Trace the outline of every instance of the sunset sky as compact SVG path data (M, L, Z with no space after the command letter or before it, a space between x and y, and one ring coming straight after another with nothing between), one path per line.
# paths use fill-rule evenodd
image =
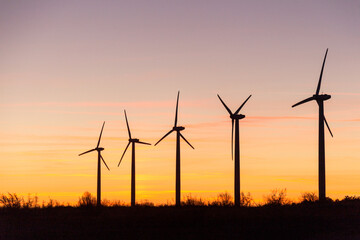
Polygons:
M0 193L37 194L41 200L55 199L61 202L76 202L85 190L96 195L96 152L79 157L78 154L96 146L102 123L106 121L101 146L105 148L103 155L111 171L102 166L102 198L130 203L131 151L127 153L121 165L117 166L128 139L123 110L127 109L132 136L153 144L172 128L174 120L177 90L180 90L179 113L179 124L187 128L182 133L196 149L192 150L184 141L181 146L181 165L182 197L190 193L195 196L209 199L226 190L233 195L233 180L234 163L231 159L231 120L215 94L219 94L231 110L236 110L249 95L253 95L241 111L247 117L240 121L241 191L250 192L257 202L273 189L286 189L289 197L295 201L304 192L318 192L318 162L317 158L318 108L314 101L292 109L291 106L315 93L325 51L329 48L321 92L333 95L325 104L325 114L335 138L326 131L326 179L327 195L332 198L341 198L347 195L360 195L360 2L355 0L281 1L129 1L20 1L0 0ZM148 200L156 203L173 202L175 197L175 133L156 146L137 145L136 164L137 202Z

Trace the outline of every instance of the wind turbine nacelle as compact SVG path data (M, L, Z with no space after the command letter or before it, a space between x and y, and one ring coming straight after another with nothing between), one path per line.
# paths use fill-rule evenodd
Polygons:
M241 119L245 118L245 115L241 114L236 114L238 115L232 115L231 118L234 119Z
M129 142L135 142L135 143L140 141L138 140L140 139L133 138L135 139L129 139Z
M98 151L103 151L105 149L101 147L96 149Z
M331 95L326 94L323 94L319 95L313 95L313 96L316 100L320 100L323 101L327 100L331 98Z
M173 130L176 131L181 131L185 129L185 127L179 126L175 127L173 127Z

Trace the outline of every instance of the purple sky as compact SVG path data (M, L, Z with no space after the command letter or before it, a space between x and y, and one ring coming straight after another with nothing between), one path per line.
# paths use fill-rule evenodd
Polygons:
M330 179L332 169L341 176L351 176L360 170L358 145L360 141L359 113L360 92L360 1L119 1L85 1L0 1L0 133L3 137L0 152L4 156L0 173L0 187L10 191L22 191L20 184L9 180L9 175L24 174L29 169L40 174L46 171L41 168L43 151L54 161L67 159L64 169L72 168L74 172L79 171L70 164L79 161L75 153L87 149L92 137L97 135L102 121L109 121L104 130L116 140L107 143L115 148L110 155L115 163L126 142L118 139L126 137L122 112L126 107L135 132L153 141L162 136L173 122L174 106L177 91L181 89L180 102L180 122L190 128L185 132L188 139L197 142L201 149L189 156L202 160L210 156L229 158L230 125L225 111L215 96L218 92L233 110L237 108L250 94L254 94L243 111L248 117L242 128L244 162L242 166L250 175L258 169L272 176L264 190L281 185L289 189L293 186L270 181L281 173L284 179L299 170L299 174L312 173L315 179L311 186L316 190L316 148L309 144L316 143L316 104L308 104L293 110L290 106L315 92L325 50L329 48L321 92L331 93L332 99L325 104L326 116L335 136L328 148ZM222 144L221 151L208 153L207 147L213 151L209 139ZM215 160L206 168L206 174L219 167L223 161ZM308 162L288 162L299 151ZM172 156L174 147L171 143L158 151L168 150L166 157ZM281 144L298 146L281 153ZM341 195L346 190L340 185L332 191ZM261 197L261 190L251 185L243 185L251 191L255 189ZM232 189L231 182L215 189ZM200 165L194 166L194 174L203 171ZM225 173L232 174L231 159ZM68 155L61 155L64 149L72 152ZM28 167L18 168L18 161ZM91 164L85 158L80 164ZM359 191L354 184L350 191ZM340 160L345 161L343 165L336 165ZM29 189L30 193L43 190ZM129 174L128 169L122 169L123 173ZM312 120L304 120L298 117L306 117ZM67 143L66 136L73 140ZM90 139L83 142L85 136Z

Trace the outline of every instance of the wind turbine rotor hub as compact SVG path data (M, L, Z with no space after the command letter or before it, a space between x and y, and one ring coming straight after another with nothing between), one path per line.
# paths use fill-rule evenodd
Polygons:
M186 128L181 126L180 126L173 127L173 130L176 131L181 131L185 129Z
M318 95L313 95L313 96L316 100L325 101L331 98L331 95L325 94L322 94Z
M241 119L245 118L245 115L241 114L235 114L237 115L233 115L232 114L231 119L235 119L233 120L237 119Z

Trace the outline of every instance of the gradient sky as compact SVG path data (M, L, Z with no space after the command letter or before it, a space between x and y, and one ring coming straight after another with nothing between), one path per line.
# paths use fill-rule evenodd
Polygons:
M180 90L179 123L187 128L182 134L194 145L195 151L182 142L182 193L211 199L224 190L233 194L233 165L230 148L231 120L216 96L218 92L231 109L237 109L249 95L254 94L242 111L247 117L240 122L241 191L250 192L258 202L273 189L286 188L290 198L296 200L302 192L311 191L317 192L317 105L313 102L292 109L291 105L315 93L325 49L329 48L321 92L333 95L325 105L325 114L334 134L334 139L326 132L326 167L327 195L333 198L341 198L347 195L359 195L360 185L360 2L354 0L284 1L120 1L20 1L0 0L0 193L15 192L20 194L35 193L43 200L51 198L74 203L85 190L96 194L96 154L78 155L96 145L102 122L106 121L101 145L105 148L103 155L110 168L110 173L103 167L102 184L103 198L130 202L130 151L125 157L121 166L116 167L127 142L127 135L123 112L126 108L133 136L155 144L173 125L177 90ZM149 200L158 203L174 202L175 184L175 135L171 135L157 146L137 146L137 201Z

